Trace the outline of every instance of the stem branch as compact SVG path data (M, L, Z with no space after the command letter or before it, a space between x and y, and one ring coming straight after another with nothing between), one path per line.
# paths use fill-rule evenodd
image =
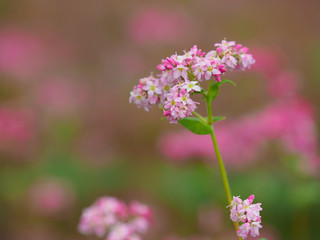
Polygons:
M200 119L207 124L208 122L205 118L198 113L194 111L192 113Z

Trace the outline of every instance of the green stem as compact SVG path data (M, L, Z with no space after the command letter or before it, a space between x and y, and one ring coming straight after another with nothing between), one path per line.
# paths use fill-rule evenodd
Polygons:
M228 179L226 170L221 156L216 137L214 131L212 119L212 113L211 102L207 100L206 102L207 104L208 121L208 125L212 126L212 130L211 137L215 152L216 156L219 166L220 171L222 178L223 183L227 199L227 202L229 206L231 204L232 196L230 187ZM239 228L239 226L237 222L234 222L234 225L236 232ZM240 240L242 240L241 236L237 238Z
M194 111L193 113L192 111L193 114L203 121L203 122L207 124L208 122L205 118L198 113Z

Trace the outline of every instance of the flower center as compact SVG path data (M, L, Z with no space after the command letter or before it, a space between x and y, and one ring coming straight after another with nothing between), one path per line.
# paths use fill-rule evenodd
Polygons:
M150 90L153 91L157 88L153 85L151 87L150 85Z
M170 90L170 86L166 85L164 88L165 91L169 91Z

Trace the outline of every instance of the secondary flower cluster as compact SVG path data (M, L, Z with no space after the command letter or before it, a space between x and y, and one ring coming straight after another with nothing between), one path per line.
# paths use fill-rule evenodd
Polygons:
M243 201L238 197L233 197L233 200L231 201L230 210L231 212L230 217L233 222L237 222L242 223L242 224L236 234L244 239L248 238L249 233L252 237L256 237L259 236L259 228L262 228L261 221L260 211L262 210L261 205L261 203L253 204L252 203L254 199L254 195L250 195L247 199Z
M140 234L145 233L148 229L152 219L152 210L147 206L137 202L133 202L128 206L118 199L111 197L101 197L91 206L83 211L78 228L82 234L94 234L99 237L103 237L106 236L105 240L140 240Z
M255 61L251 54L247 54L248 48L234 42L223 40L222 43L215 44L216 49L209 52L207 54L200 49L198 49L196 45L182 55L175 54L162 60L162 63L156 67L162 72L156 78L152 75L148 77L140 79L138 85L134 87L130 94L129 103L135 103L139 108L142 107L147 111L155 104L159 105L171 123L176 123L178 120L191 115L196 108L196 103L190 99L190 93L202 92L199 82L206 80L210 80L214 79L220 82L222 73L223 74L228 70L247 70Z

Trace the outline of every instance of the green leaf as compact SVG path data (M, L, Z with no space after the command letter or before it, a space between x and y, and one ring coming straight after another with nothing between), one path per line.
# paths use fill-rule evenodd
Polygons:
M268 240L265 238L261 238L258 240Z
M210 126L206 123L198 118L192 117L187 117L180 120L179 119L179 123L192 132L196 134L203 135L207 135L212 133L212 126Z
M225 83L230 83L235 86L237 85L233 82L233 81L225 79L221 80L221 82L217 82L213 84L212 84L209 86L207 98L209 102L211 102L215 99L219 92L220 86Z
M215 122L223 120L227 117L224 116L213 116L212 118L212 122Z
M213 123L216 122L226 119L226 117L224 116L212 116L212 121ZM205 117L206 120L208 120L208 117Z

